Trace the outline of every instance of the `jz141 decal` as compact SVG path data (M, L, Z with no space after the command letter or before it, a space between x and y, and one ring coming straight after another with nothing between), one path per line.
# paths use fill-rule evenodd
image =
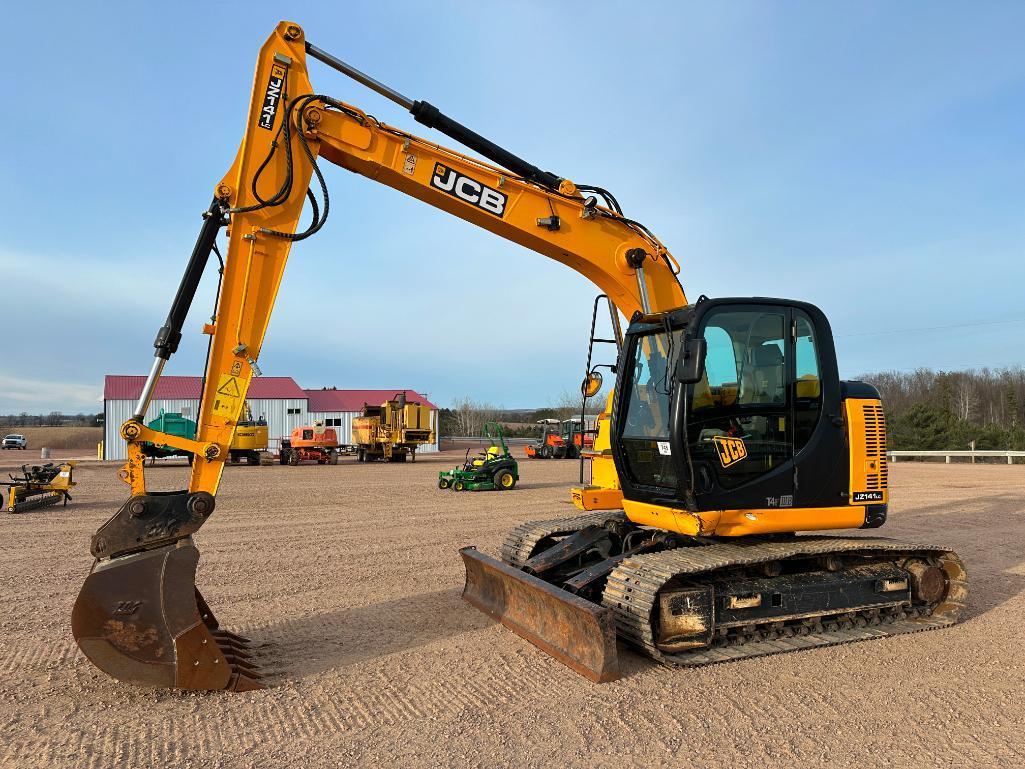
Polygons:
M431 186L500 218L503 217L507 201L507 195L497 191L440 163L436 163L431 180Z
M272 131L276 113L283 95L284 81L287 68L278 62L272 66L258 122L259 127Z
M855 492L853 495L853 500L855 503L862 502L881 502L883 499L883 491L868 491L866 492Z
M741 438L721 436L713 436L713 443L716 449L721 463L724 468L728 467L747 457L746 445Z

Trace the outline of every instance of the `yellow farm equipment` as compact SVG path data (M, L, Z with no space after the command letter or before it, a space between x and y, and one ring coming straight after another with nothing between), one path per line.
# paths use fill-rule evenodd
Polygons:
M0 481L0 486L7 486L9 491L4 510L9 513L18 513L63 502L66 506L67 501L71 500L69 489L76 485L72 478L75 461L68 461L57 464L51 463L36 466L22 465L22 476L9 475L10 481Z
M364 405L361 416L354 419L352 427L352 442L357 448L357 461L364 462L380 459L402 462L406 461L407 455L414 462L418 446L433 443L435 438L430 407L419 403L407 401L404 391L379 406Z

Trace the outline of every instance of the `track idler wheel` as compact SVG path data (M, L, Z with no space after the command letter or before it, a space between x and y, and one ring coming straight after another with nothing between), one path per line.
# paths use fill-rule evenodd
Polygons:
M913 597L920 602L933 603L940 601L947 594L947 576L941 567L918 560L911 560L904 566L911 576L911 589Z
M113 678L133 684L168 688L245 691L264 688L248 649L249 639L219 629L216 619L194 584L199 553L190 536L176 543L140 553L96 561L76 601L72 615L72 631L78 645L90 661Z

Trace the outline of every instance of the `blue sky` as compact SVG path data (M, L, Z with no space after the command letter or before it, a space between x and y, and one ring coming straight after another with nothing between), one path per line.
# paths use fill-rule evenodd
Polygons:
M628 214L650 226L678 257L687 294L784 296L818 303L832 320L843 376L875 370L1025 364L1025 56L1021 43L1025 6L1019 3L559 3L385 2L300 4L294 14L311 41L412 97L425 100L546 170L613 190ZM7 9L8 98L0 133L0 292L6 332L0 345L0 411L98 410L104 373L143 373L215 183L229 166L241 137L256 52L284 11L284 3L135 3L19 3ZM333 215L320 235L294 247L260 362L265 375L293 375L304 387L412 387L445 405L464 393L512 407L542 405L577 386L582 374L593 286L571 270L370 182L327 166ZM403 128L430 135L400 108L313 61L313 85ZM211 270L167 373L200 373L206 342L197 330L211 308L214 276ZM363 289L387 273L398 296L421 299L405 316L382 312L390 303Z

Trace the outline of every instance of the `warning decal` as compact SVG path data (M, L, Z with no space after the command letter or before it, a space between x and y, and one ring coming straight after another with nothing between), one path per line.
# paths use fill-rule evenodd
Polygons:
M240 412L241 406L242 394L247 388L248 383L242 377L230 374L222 374L219 379L213 406L213 411L216 415L230 419L235 419Z
M233 376L223 377L222 375L222 380L219 384L217 391L218 394L236 398L240 397L240 392L237 377Z

